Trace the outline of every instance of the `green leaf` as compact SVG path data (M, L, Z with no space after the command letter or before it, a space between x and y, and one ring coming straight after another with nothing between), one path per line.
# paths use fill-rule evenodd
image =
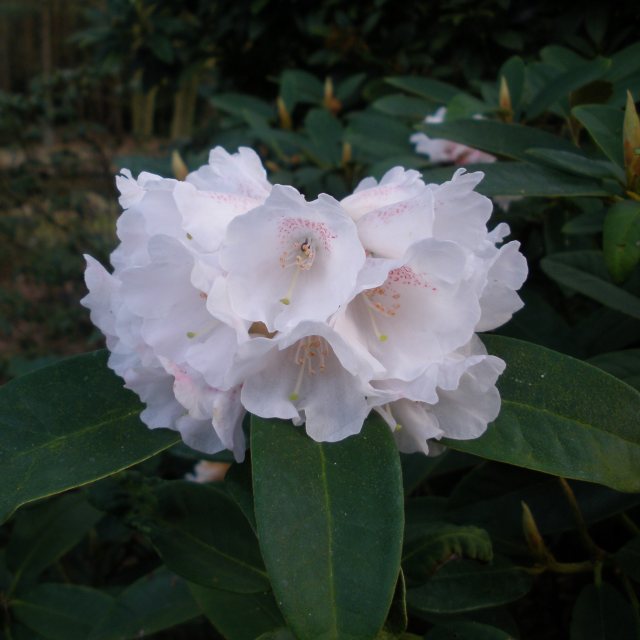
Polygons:
M257 640L296 640L295 636L289 630L285 628L281 628L274 631L268 632L260 636Z
M640 261L640 202L629 200L616 203L608 211L604 222L603 233L603 245L604 259L615 282L622 282L630 275Z
M328 167L336 166L340 164L342 152L342 144L343 130L339 120L325 109L312 109L308 113L305 119L305 129L313 146L309 150L314 157L315 156L319 162L324 164Z
M514 640L513 636L502 630L482 623L467 621L459 621L438 625L425 636L425 640Z
M636 640L638 636L638 627L631 606L620 594L615 588L606 583L599 585L587 585L579 595L572 614L571 627L571 640Z
M38 577L41 572L78 543L102 516L101 512L89 505L82 494L76 493L56 498L20 511L17 515L7 549L7 565L13 576L11 588L12 592L24 584L28 584Z
M225 93L216 95L210 98L211 104L223 111L242 118L242 111L253 112L266 119L273 117L275 113L274 107L265 101L250 95L235 93Z
M226 640L253 640L266 632L284 625L284 621L279 611L273 596L270 592L266 593L241 594L217 589L206 588L192 583L190 589L202 612Z
M263 567L256 538L247 520L232 499L215 486L182 481L164 482L153 491L158 503L148 514L143 526L160 555L169 568L190 581L204 586L224 589L240 593L262 592L269 588L269 582Z
M0 494L0 521L5 520L19 505L106 477L152 456L179 441L177 433L166 430L150 430L141 423L138 417L142 406L134 394L123 387L123 381L106 367L107 353L102 351L70 358L12 381L0 388L0 429L4 443L0 451L0 467L3 471L3 488Z
M599 178L609 178L624 179L624 173L617 166L607 161L593 159L578 153L563 151L552 149L531 149L526 152L531 158L554 168L570 173L588 177Z
M17 619L30 629L46 640L87 640L94 625L108 613L113 604L113 598L103 592L83 586L67 584L41 584L19 599L11 601L10 606Z
M590 105L588 106L580 106L573 108L571 113L585 128L598 146L610 160L620 167L624 168L622 133L623 127L623 110L603 105Z
M110 609L87 636L88 640L119 640L123 638L131 638L146 637L198 617L201 613L189 590L187 583L164 567L161 568L137 580L118 595Z
M434 111L434 103L421 98L410 96L403 94L390 94L377 99L371 104L372 108L390 116L403 117L422 120Z
M406 602L406 585L403 571L400 570L389 613L384 625L384 631L396 636L400 635L405 632L408 625L408 618Z
M322 104L324 93L324 87L322 82L317 78L308 72L300 70L286 70L282 72L280 79L280 95L284 101L288 111L291 113L298 103Z
M392 86L403 90L409 93L423 97L441 104L446 104L462 91L452 85L438 80L416 76L398 76L385 78L385 82Z
M616 82L621 81L640 70L640 41L635 43L617 52L611 56L612 64L610 69L606 76L609 81Z
M246 517L254 532L256 531L251 471L251 464L250 459L245 459L244 463L233 463L226 474L224 480L224 485L227 492L233 499Z
M600 354L589 359L589 363L602 369L640 391L640 349L628 349L619 351Z
M433 124L424 123L418 129L424 131L430 138L449 140L494 154L514 159L527 160L527 150L534 148L546 148L576 152L575 147L569 142L564 139L535 128L516 124L509 124L496 121L485 120L465 119Z
M461 526L447 522L435 521L418 528L414 526L411 530L411 537L406 539L403 551L402 564L407 578L415 582L423 582L437 566L445 561L453 555L488 562L492 560L493 554L491 541L486 531L474 526Z
M451 614L467 612L493 607L514 601L526 595L531 587L531 577L521 569L503 560L497 561L489 565L482 565L473 561L472 560L452 560L443 566L428 580L420 587L408 590L407 597L409 606L425 613Z
M554 197L605 196L609 194L598 181L570 174L536 164L525 162L497 162L488 164L472 164L465 166L469 172L480 171L484 173L484 177L476 189L480 193L489 196ZM457 167L442 167L423 171L424 181L438 183L450 180Z
M564 107L568 112L568 97L570 93L604 76L612 64L610 59L598 58L581 64L559 75L541 89L531 102L527 110L527 119L534 119L541 115L546 110L564 97Z
M543 271L551 278L560 284L593 299L610 308L640 320L640 299L627 291L611 282L605 267L602 253L595 251L575 251L552 254L542 259L540 265Z
M616 562L621 571L629 576L637 582L640 582L640 535L638 535L616 552L615 557Z
M507 368L497 383L503 401L499 417L479 439L465 441L446 440L448 446L490 459L565 477L600 483L620 491L640 492L640 433L636 427L640 412L640 393L613 377L586 363L536 345L500 336L483 336L489 352L507 361Z
M601 233L604 222L605 213L605 209L594 209L582 213L572 218L562 226L562 233L569 235L591 235Z
M256 517L261 547L275 595L289 625L299 637L323 640L363 640L374 637L383 624L390 606L399 571L403 524L403 497L399 455L388 427L379 419L368 420L360 434L335 443L317 443L307 436L303 429L282 421L254 418L252 423L251 443Z
M383 158L387 156L410 154L413 150L409 139L412 132L410 128L399 120L371 110L363 112L352 113L349 117L349 124L346 130L345 139L352 144L354 148L373 155L374 158Z

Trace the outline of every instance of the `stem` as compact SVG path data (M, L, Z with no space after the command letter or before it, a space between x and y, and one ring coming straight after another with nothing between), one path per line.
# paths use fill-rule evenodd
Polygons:
M605 551L599 548L589 534L587 525L581 512L573 491L568 483L564 478L560 477L559 480L574 516L577 526L578 532L586 548L595 559L600 560L606 555Z
M622 513L620 517L621 517L623 523L632 534L636 535L640 535L640 528L626 513Z
M640 640L640 604L639 602L633 586L627 576L623 574L621 577L624 587L631 604L636 622L636 637Z

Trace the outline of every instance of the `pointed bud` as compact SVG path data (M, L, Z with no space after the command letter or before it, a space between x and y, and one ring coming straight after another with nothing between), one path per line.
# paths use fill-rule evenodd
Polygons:
M332 80L330 77L327 77L325 81L324 89L323 106L334 115L338 113L341 110L342 106L341 102L335 97L334 92L334 88Z
M640 193L640 120L631 94L628 90L624 120L623 131L623 137L624 159L628 188L633 192Z
M189 172L188 167L187 167L178 150L173 150L171 157L171 163L172 171L176 179L182 181L185 179Z
M351 162L352 158L352 145L348 142L343 142L342 153L342 166L344 167Z
M513 108L508 84L505 77L501 75L499 94L499 103L502 119L506 122L513 122Z
M277 99L277 106L280 124L281 128L287 130L291 130L293 126L291 116L282 97L280 95Z
M539 531L532 513L527 504L521 500L522 510L522 522L523 530L528 546L534 557L538 560L545 560L549 558L550 554Z

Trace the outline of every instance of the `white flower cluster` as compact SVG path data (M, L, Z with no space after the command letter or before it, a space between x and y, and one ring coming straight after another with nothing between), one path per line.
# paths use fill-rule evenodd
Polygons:
M494 383L506 365L487 353L474 332L492 329L506 322L522 304L516 293L528 271L517 241L497 247L509 230L504 223L487 233L492 202L474 191L483 174L458 171L448 183L426 186L418 172L395 167L378 182L369 177L340 202L325 194L310 203L291 186L270 185L258 156L246 147L231 155L219 147L210 153L209 164L188 175L184 182L143 173L135 180L126 170L117 179L124 211L116 225L120 243L112 255L113 275L87 255L86 282L90 292L82 302L107 338L110 366L147 405L140 418L150 427L176 428L190 447L210 453L229 448L240 461L246 448L242 425L245 412L302 423L315 441L337 441L358 432L372 408L386 419L402 452L434 451L441 436L462 439L478 437L499 412L500 399Z

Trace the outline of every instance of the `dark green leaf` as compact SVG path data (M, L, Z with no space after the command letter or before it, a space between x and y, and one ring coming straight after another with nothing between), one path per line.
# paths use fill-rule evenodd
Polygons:
M191 591L202 612L216 629L223 635L226 640L253 640L268 631L283 626L284 622L271 592L263 593L242 594L216 589L207 588L194 584L190 584Z
M254 531L256 530L254 508L251 471L251 465L250 460L246 459L242 464L236 463L232 464L225 476L224 484L228 494L232 497L247 519Z
M441 104L446 104L457 95L461 91L454 86L438 80L416 76L399 76L395 77L389 77L384 80L392 86L399 88L405 91L434 101Z
M595 209L581 213L567 222L562 227L562 233L570 235L589 235L601 233L604 221L605 213L605 209Z
M588 364L532 344L498 336L483 336L489 352L507 361L507 368L497 384L502 396L502 408L499 417L480 438L468 441L447 440L448 446L484 457L560 476L600 483L621 491L640 492L640 433L636 427L640 412L640 394L629 386Z
M371 107L390 116L404 117L421 120L434 111L434 103L418 97L408 96L404 94L391 94L379 98L372 103Z
M87 640L94 625L107 615L113 604L112 597L100 591L82 586L66 584L40 584L28 593L10 603L12 611L18 620L47 640Z
M611 161L620 167L624 168L622 135L623 121L623 110L603 105L591 105L589 106L579 106L572 109L572 114L587 130L597 145Z
M255 112L262 117L267 119L275 115L274 107L265 101L250 95L234 93L217 94L210 98L210 102L215 106L225 112L242 117L242 112L245 111Z
M335 166L340 164L342 152L342 142L343 130L339 121L325 109L312 109L308 113L305 119L305 129L311 141L312 145L310 149L311 154L316 158L319 163L323 163L329 167Z
M637 389L640 390L640 349L629 349L618 351L600 354L589 359L589 363L604 370Z
M307 436L303 429L282 421L253 418L251 442L256 518L262 551L276 597L290 627L302 638L353 640L372 638L382 626L391 602L399 570L403 522L402 506L403 498L399 456L388 427L377 419L367 421L361 433L337 443L317 443Z
M405 632L408 624L408 618L406 602L406 585L403 571L400 570L389 613L384 625L384 630L396 636Z
M622 597L618 591L607 583L599 585L587 585L580 594L574 608L571 623L571 640L636 640L638 636L638 627L630 604Z
M308 72L300 70L286 70L282 72L280 80L280 94L289 112L292 112L295 107L298 103L322 104L324 93L323 83L317 78Z
M640 535L633 539L616 552L615 559L620 569L637 582L640 582Z
M4 443L0 451L0 466L3 471L3 489L0 493L0 522L22 504L100 479L148 458L176 443L180 436L168 430L149 430L140 421L138 416L142 407L136 396L123 388L123 381L106 367L107 354L103 351L74 357L7 383L0 390L0 428Z
M241 593L262 592L269 588L269 582L263 567L256 538L248 522L236 504L221 490L214 486L181 481L165 482L153 491L158 503L149 515L144 527L160 555L171 570L191 581L204 586L224 589Z
M605 267L602 253L595 251L576 251L553 254L542 259L540 264L543 271L551 278L560 284L593 299L610 308L640 320L640 299L627 291L611 282Z
M631 200L615 203L608 211L604 222L603 233L603 249L605 261L613 279L617 282L623 282L636 267L640 260L640 202Z
M370 154L375 158L382 158L389 155L400 155L409 154L412 150L410 142L411 129L399 120L371 110L369 111L351 114L349 118L349 124L344 138L351 143L354 148Z
M407 598L409 606L427 613L453 614L493 607L517 600L528 593L531 586L531 578L527 573L505 561L497 561L489 565L482 565L470 560L452 560L443 566L427 581L420 587L408 590Z
M554 197L594 196L604 196L609 195L599 181L570 174L536 164L525 162L497 162L489 164L471 164L466 166L468 171L481 171L485 174L483 179L476 190L484 195L491 196ZM459 167L443 167L422 171L425 181L430 182L441 183L451 178L454 172Z
M200 610L194 601L186 582L162 566L155 571L137 580L118 595L107 614L101 619L87 638L91 640L120 640L126 638L146 637L163 630L170 628L199 616Z
M514 640L512 635L500 629L487 625L476 622L466 621L459 621L438 625L425 636L425 640Z
M24 509L17 514L7 549L7 565L13 574L12 591L22 585L31 583L42 571L79 542L102 516L100 512L89 505L82 494L76 493L59 497Z
M407 538L403 551L402 564L408 579L414 582L423 582L435 568L453 555L487 562L492 560L493 556L491 541L486 531L473 526L460 526L447 522L435 521L427 524L420 528L414 527L410 529L411 538Z
M624 174L618 166L606 161L592 159L578 153L563 151L552 149L544 149L540 148L527 150L527 154L533 159L560 170L573 174L596 178L611 178L624 179Z
M418 129L425 132L430 138L449 140L494 154L514 159L527 160L527 150L534 148L544 148L562 150L571 152L576 150L574 146L564 139L535 128L516 124L509 124L496 121L467 119L435 124L422 124Z
M603 58L588 61L570 69L559 75L542 89L532 100L527 110L527 119L535 119L551 106L563 98L568 98L568 94L602 77L611 66L611 60ZM565 106L568 111L568 100L564 100Z

